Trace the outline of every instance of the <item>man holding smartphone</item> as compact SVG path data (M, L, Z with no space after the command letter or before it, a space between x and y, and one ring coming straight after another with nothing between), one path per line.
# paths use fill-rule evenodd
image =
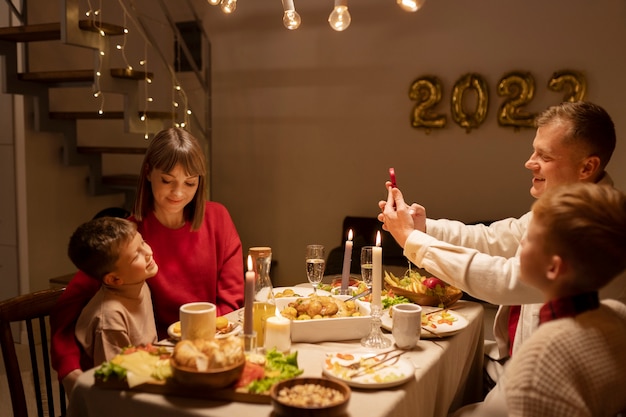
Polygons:
M404 250L404 254L410 261L450 284L456 286L474 297L500 306L494 322L495 346L486 346L486 369L489 377L496 382L504 364L517 349L537 329L539 309L543 300L541 292L519 280L519 245L526 232L531 216L530 212L519 218L511 218L497 221L489 225L466 225L458 221L427 219L425 208L417 204L407 205L399 188L393 188L391 182L387 182L388 199L378 203L382 213L377 217ZM613 121L603 108L588 102L566 102L549 108L536 118L537 129L533 144L533 152L524 166L532 172L531 196L537 198L550 188L567 183L588 182L612 185L612 181L605 169L615 148L616 138ZM601 297L626 301L626 275L622 274L599 292ZM488 394L485 403L498 394L497 389Z

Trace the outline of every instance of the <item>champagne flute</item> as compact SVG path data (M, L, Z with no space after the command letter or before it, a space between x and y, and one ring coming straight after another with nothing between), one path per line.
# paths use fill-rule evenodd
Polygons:
M307 278L313 287L314 291L316 295L317 288L322 281L325 267L324 246L322 245L307 245L306 250L306 264Z
M372 283L373 264L372 255L372 246L364 246L361 250L360 259L361 271L361 275L364 283L367 285L368 289L371 289Z

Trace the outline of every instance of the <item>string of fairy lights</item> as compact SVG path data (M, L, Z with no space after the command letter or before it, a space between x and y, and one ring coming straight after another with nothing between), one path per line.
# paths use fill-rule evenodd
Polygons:
M98 114L102 115L104 112L104 95L100 88L100 79L103 62L103 58L105 54L104 50L100 48L98 52L98 66L95 68L93 89L93 96L100 99L100 104ZM89 9L86 13L86 16L91 19L95 27L99 28L99 33L102 37L106 36L105 32L101 29L102 25L100 6L98 9L94 10L89 0L87 1Z
M174 125L182 128L189 127L189 122L192 112L189 106L187 95L182 87L175 74L175 70L168 64L167 64L171 77L171 83L173 92L171 105L172 109L171 113L175 116L182 107L182 120L179 121L175 120ZM144 124L144 139L149 139L148 119L149 105L154 102L154 98L150 94L149 85L153 83L148 70L148 49L149 41L147 35L140 30L138 30L144 41L143 58L139 60L139 64L142 68L145 75L143 80L144 86L143 108L140 115L140 119ZM98 115L104 115L104 99L105 95L101 89L101 79L104 62L104 58L106 53L103 49L107 42L102 42L98 52L98 65L94 72L93 96L100 100L99 104ZM127 36L129 35L129 31L127 23L127 18L133 18L121 0L118 1L123 11L123 32L121 42L115 46L122 56L126 70L133 71L133 67L129 62L126 53ZM88 9L84 14L91 20L94 27L98 28L100 36L105 37L108 36L102 28L102 1L100 0L97 9L93 7L90 0L86 0Z
M173 121L176 127L189 127L189 120L192 112L189 106L187 96L176 76L176 72L169 64L165 63L168 67L171 77L172 93L171 112L175 117L180 113L182 121ZM143 58L139 60L139 65L143 67L144 74L144 87L143 108L140 115L140 119L144 124L145 128L144 135L145 140L149 138L148 123L149 105L155 101L150 94L149 86L152 82L148 70L148 51L149 39L138 26L138 31L144 41ZM350 26L351 18L348 6L348 0L334 0L334 7L329 16L328 22L332 29L341 32ZM101 88L100 80L105 59L106 52L103 48L108 42L102 42L98 54L98 65L94 72L93 97L99 100L98 115L104 115L105 96ZM295 7L295 0L281 0L283 7L283 25L290 30L294 30L300 27L302 20ZM123 31L121 43L116 44L116 48L121 54L127 70L133 72L133 67L129 62L126 53L127 38L129 31L127 24L127 18L133 19L122 0L118 1L123 11ZM87 0L88 9L85 14L99 31L100 36L105 37L108 36L102 28L102 0L99 0L97 9L92 6L91 0ZM206 0L211 6L219 6L224 13L229 14L235 12L237 5L237 0ZM408 12L414 12L420 9L427 0L395 0L401 9Z
M348 7L348 0L334 0L334 7L329 16L328 22L332 29L336 31L343 31L349 27L352 19ZM283 10L283 24L287 29L292 30L298 29L302 22L301 17L295 8L294 0L282 0ZM219 5L224 13L229 14L235 11L237 6L237 0L206 0L210 5L217 6ZM403 10L409 12L415 12L424 4L426 0L396 0L399 7Z

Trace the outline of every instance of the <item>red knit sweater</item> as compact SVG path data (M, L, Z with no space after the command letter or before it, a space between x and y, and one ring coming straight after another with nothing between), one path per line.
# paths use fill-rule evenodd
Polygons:
M217 314L222 315L241 307L243 303L244 274L241 241L229 214L223 205L213 202L206 202L204 222L198 231L190 232L190 223L179 229L165 228L151 212L138 226L138 230L154 252L154 258L159 267L158 275L146 281L151 290L157 330L160 338L166 337L166 330L169 325L179 320L179 307L186 302L207 301L217 304ZM74 334L76 321L82 309L100 287L100 283L79 271L74 277L59 300L51 318L52 335L51 352L53 366L61 380L74 369L84 369L84 358L81 362L81 351Z

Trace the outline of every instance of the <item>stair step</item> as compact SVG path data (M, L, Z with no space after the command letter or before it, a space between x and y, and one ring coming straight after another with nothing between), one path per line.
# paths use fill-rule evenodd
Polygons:
M132 69L124 68L112 68L110 71L112 77L119 78L139 80L143 80L147 77L151 79L154 78L154 74L150 72L141 71L137 71Z
M106 111L102 114L100 114L96 111L86 111L82 112L78 111L79 112L50 112L49 114L51 119L62 120L76 120L80 119L84 120L97 119L124 119L124 111ZM148 111L145 114L148 119L156 119L169 120L173 119L173 114L170 112L163 112ZM137 114L139 118L145 113L139 112Z
M61 39L61 23L44 23L42 24L27 25L21 26L16 26L0 28L0 40L20 42L48 41ZM124 27L117 25L106 23L97 23L91 20L80 20L79 25L80 29L96 32L103 31L106 35L113 36L123 35L124 31Z
M49 71L26 73L22 73L18 74L18 78L23 81L27 81L47 83L75 83L94 82L94 70L86 70ZM110 69L112 77L137 80L142 80L146 78L146 74L149 78L153 78L153 74L140 71L131 70L123 68Z
M118 175L114 175L102 176L102 184L106 186L120 188L125 188L136 189L139 177L138 175L128 174L120 174Z
M79 20L79 29L95 32L103 31L107 36L120 36L124 34L125 27L117 25L103 22L96 22L93 20Z
M82 146L77 148L77 152L84 154L93 154L91 153L100 154L145 154L146 148L134 147L108 147L104 146L96 147L86 147Z

